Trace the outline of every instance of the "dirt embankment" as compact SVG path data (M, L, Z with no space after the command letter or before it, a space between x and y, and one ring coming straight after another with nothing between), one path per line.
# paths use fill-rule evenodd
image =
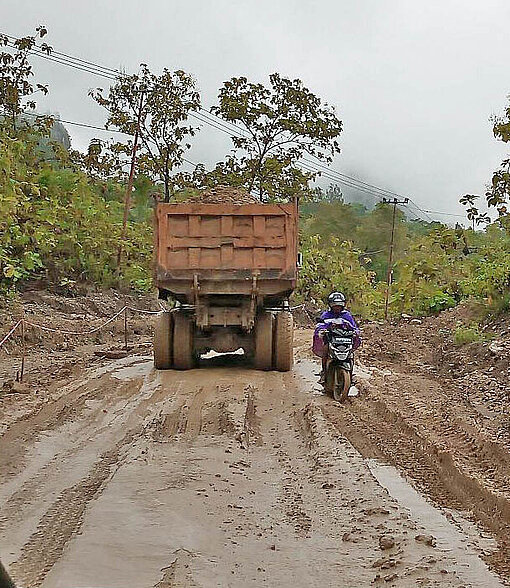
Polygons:
M508 518L506 504L510 471L506 441L496 435L506 416L479 397L478 404L432 361L439 344L432 334L448 327L439 321L394 326L370 325L365 327L364 368L358 376L361 395L340 406L313 390L317 365L310 358L311 330L296 331L296 369L288 374L252 370L238 355L204 361L199 370L154 372L150 355L151 316L130 320L130 355L113 359L95 353L123 347L123 322L109 326L102 339L79 342L60 334L29 342L26 388L6 390L0 398L0 556L24 588L100 587L283 586L502 586L479 558L480 552L506 579L510 578L506 545ZM497 545L457 530L458 513L446 511L450 521L424 502L418 509L404 504L376 481L366 456L396 465L419 489L445 507L457 508L495 534ZM31 302L33 321L61 321L62 327L104 319L126 303L110 296L95 312L85 300L68 301L43 294ZM8 356L2 354L0 379L11 378L19 362L19 348L12 346ZM136 300L132 306L158 309L156 300Z

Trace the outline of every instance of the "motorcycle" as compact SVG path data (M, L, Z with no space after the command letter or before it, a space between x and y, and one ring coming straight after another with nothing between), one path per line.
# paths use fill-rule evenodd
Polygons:
M354 353L356 332L351 328L346 328L346 322L342 319L329 319L325 321L328 325L323 334L324 341L328 346L328 356L326 361L326 365L324 381L324 388L325 392L333 396L336 401L343 402L347 399L349 390L351 386L354 361Z

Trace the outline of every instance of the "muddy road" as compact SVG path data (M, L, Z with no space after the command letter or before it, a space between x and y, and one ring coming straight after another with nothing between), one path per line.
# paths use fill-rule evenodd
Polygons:
M199 370L155 372L148 352L124 358L78 362L62 377L55 376L43 397L29 401L38 390L1 397L3 433L0 440L0 557L23 588L149 588L235 586L501 586L505 584L501 537L497 529L479 528L476 523L484 523L450 487L450 495L437 484L454 469L431 467L430 446L422 445L403 424L409 414L396 417L387 413L377 396L385 379L395 389L399 382L375 370L360 369L360 396L339 407L318 392L315 385L317 367L308 354L309 331L297 332L297 365L291 374L253 371L237 356L207 359ZM419 494L388 462L408 474ZM413 411L433 408L414 405L407 396ZM436 500L435 507L424 495Z

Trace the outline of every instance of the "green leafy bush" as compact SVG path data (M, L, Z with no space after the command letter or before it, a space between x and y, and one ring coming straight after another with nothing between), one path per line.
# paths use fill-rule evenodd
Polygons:
M319 304L323 304L331 290L340 290L345 293L352 311L359 316L366 318L374 318L381 315L384 298L384 288L376 283L374 273L369 271L361 265L359 260L360 252L354 248L352 242L340 240L336 238L324 239L319 235L312 235L308 237L303 237L301 243L301 250L303 254L303 262L296 291L296 301L311 302L315 301Z
M138 222L129 222L125 250L121 266L117 272L117 252L122 230L123 205L119 199L104 199L102 185L92 182L84 173L72 169L68 162L58 158L51 163L39 158L36 139L23 134L12 139L5 131L0 132L0 288L5 291L15 287L19 281L40 278L55 284L63 280L89 281L104 286L122 285L127 287L148 288L150 283L152 247L152 226L146 218Z
M471 343L480 342L484 340L484 337L477 326L469 326L459 325L454 332L453 337L453 341L455 345L460 346Z

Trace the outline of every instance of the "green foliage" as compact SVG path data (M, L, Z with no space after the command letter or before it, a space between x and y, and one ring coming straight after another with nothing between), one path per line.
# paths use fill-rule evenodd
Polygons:
M300 245L303 256L303 266L300 271L298 286L296 292L296 300L323 303L332 290L342 290L348 298L350 307L357 315L367 318L373 318L381 314L383 306L384 290L376 282L374 273L361 266L359 261L360 251L356 250L351 241L342 241L335 237L325 239L318 234L303 237Z
M94 100L108 111L107 125L134 137L138 129L139 140L137 165L139 172L154 181L162 184L166 203L170 200L171 194L183 184L184 178L182 174L172 172L183 163L183 155L191 146L188 140L195 135L197 128L189 124L189 112L200 109L200 97L195 88L195 82L190 75L180 70L172 72L165 68L160 76L151 72L145 64L141 64L140 73L120 77L116 83L110 87L107 94L100 88L90 93ZM105 144L95 139L89 148L89 159L84 165L91 164L100 172L110 177L112 173L124 168L130 157L134 142L131 138L125 142Z
M29 55L37 40L43 38L47 33L47 29L43 26L37 26L35 36L26 36L12 41L6 36L0 33L0 47L11 47L12 51L0 51L0 114L4 117L11 130L15 130L19 115L27 108L34 110L36 105L33 95L37 92L48 93L48 86L39 83L33 84L30 79L33 75L32 66L29 60ZM50 55L52 48L43 42L40 48L43 53Z
M220 88L219 105L212 110L230 123L236 123L245 130L232 137L234 152L208 172L202 164L191 174L176 173L197 129L188 123L189 113L201 107L193 79L182 71L153 74L143 64L139 75L122 76L106 94L99 89L91 94L108 112L108 124L133 137L140 117L140 146L121 265L117 267L117 254L123 229L123 201L132 140L123 143L92 141L86 154L70 152L50 140L48 120L34 125L25 124L25 108L35 106L31 93L47 87L29 82L32 71L28 59L36 37L28 37L15 42L14 53L1 53L0 92L0 290L10 296L24 281L42 279L72 292L82 280L105 286L124 286L140 291L150 290L153 241L152 210L156 199L183 201L200 188L224 184L256 190L262 199L276 201L302 197L300 246L304 260L295 294L297 300L323 303L331 290L345 291L351 310L359 317L376 318L383 316L393 207L382 203L370 210L359 204L346 204L340 187L332 184L326 191L310 185L316 174L298 168L299 161L307 154L329 162L339 150L337 140L343 125L334 112L300 82L272 74L269 87L233 77ZM507 209L510 192L510 160L505 160L495 174L486 196L488 205L498 211L496 224L477 208L477 196L467 195L462 198L473 226L468 230L406 218L402 210L396 209L390 313L434 314L469 299L478 301L494 314L510 308L510 214ZM482 339L483 335L476 326L459 327L453 336L457 345ZM502 119L495 120L494 135L505 142L510 140L510 106ZM41 38L46 32L43 27L37 30ZM0 36L0 44L7 45L6 39Z
M490 209L495 209L498 216L498 222L506 231L510 233L510 212L509 208L510 200L510 158L506 157L502 162L499 169L494 172L492 178L490 185L485 195L487 204ZM493 133L495 138L506 143L510 141L510 104L506 108L503 116L493 117ZM478 196L466 195L459 201L469 207L468 212L473 222L490 222L488 215L480 215L477 209L474 205L474 201Z
M455 330L453 336L453 341L455 345L460 346L472 343L484 341L484 336L476 325L474 326L467 326L459 325Z
M66 280L91 281L105 286L122 285L147 288L152 248L152 227L150 222L129 222L126 244L126 258L118 274L116 270L115 255L121 233L123 212L121 200L103 198L101 186L91 184L90 179L81 172L66 168L55 152L56 162L51 163L39 157L37 138L27 133L19 133L15 139L0 129L0 288L7 292L20 281L42 279L57 283Z
M307 234L319 234L323 237L330 237L335 236L343 240L354 240L356 235L356 230L362 221L363 215L354 207L340 201L332 202L326 200L318 203L314 207L314 214L303 221L303 231Z

